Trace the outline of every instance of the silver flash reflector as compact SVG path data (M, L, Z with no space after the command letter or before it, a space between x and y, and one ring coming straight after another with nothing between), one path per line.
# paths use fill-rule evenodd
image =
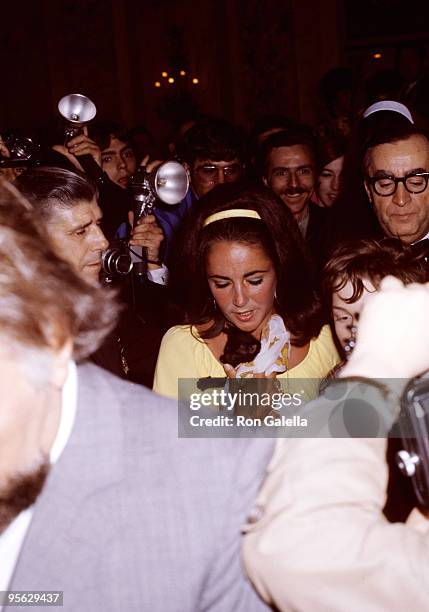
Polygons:
M189 179L188 174L183 166L179 163L175 161L168 161L160 165L156 172L153 183L156 194L159 199L166 204L173 205L178 204L185 197L189 187Z
M61 116L69 122L76 125L83 125L91 121L96 115L96 106L87 96L80 94L70 94L63 97L58 104L58 109Z

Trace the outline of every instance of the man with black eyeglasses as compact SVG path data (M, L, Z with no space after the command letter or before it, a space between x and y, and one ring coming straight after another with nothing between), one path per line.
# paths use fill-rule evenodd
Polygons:
M428 187L429 171L429 141L426 135L410 124L409 128L401 126L382 131L368 144L364 158L365 188L379 223L385 235L398 238L404 243L413 244L429 238L429 191Z

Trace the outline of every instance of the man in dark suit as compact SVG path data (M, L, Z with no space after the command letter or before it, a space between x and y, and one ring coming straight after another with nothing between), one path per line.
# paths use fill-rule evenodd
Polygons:
M429 139L411 123L404 126L398 123L376 131L368 143L363 157L363 167L366 192L382 231L386 236L395 237L407 244L415 244L429 237Z
M63 591L64 610L89 611L178 610L252 611L265 608L243 575L239 557L240 527L245 519L272 450L269 440L178 439L177 431L177 406L138 386L120 380L92 365L75 366L71 358L82 359L96 348L115 323L117 308L110 294L96 285L88 284L52 252L46 234L35 224L32 207L7 184L0 186L0 389L2 400L0 414L0 591Z
M97 189L82 176L64 169L52 167L36 167L22 174L14 184L32 205L40 221L44 223L52 244L57 254L71 264L77 273L90 283L99 283L103 252L109 246L101 228L103 217L98 201ZM121 299L126 307L114 332L91 358L96 364L121 377L151 387L160 342L167 326L162 316L166 310L166 299L164 283L165 268L157 264L148 264L147 277L136 280L132 276L117 278L115 284L121 291ZM157 259L162 238L162 231L146 230L153 224L145 222L135 228L130 244L146 248L149 259Z
M317 206L311 199L319 169L316 141L308 126L298 126L273 134L266 139L260 149L258 166L263 182L277 194L290 209L309 247L311 253L316 261L320 259L325 237L326 228L329 218L328 211Z
M344 165L342 189L332 208L331 223L326 250L331 251L339 244L347 240L356 240L370 238L380 239L387 236L397 238L406 244L411 244L416 251L429 253L428 243L429 233L429 191L428 187L429 157L429 143L427 134L414 125L409 110L400 103L389 101L381 101L369 107L358 124L355 136L350 145Z

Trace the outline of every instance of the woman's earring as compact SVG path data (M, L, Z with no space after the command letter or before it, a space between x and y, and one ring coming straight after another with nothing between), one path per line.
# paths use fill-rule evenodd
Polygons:
M216 312L217 308L217 304L215 299L213 297L213 308Z

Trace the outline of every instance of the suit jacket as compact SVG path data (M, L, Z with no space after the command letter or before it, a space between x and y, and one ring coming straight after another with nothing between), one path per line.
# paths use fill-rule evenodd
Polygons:
M23 545L9 588L13 590L64 590L64 610L81 612L132 611L195 612L199 610L234 612L266 609L244 576L240 561L240 528L245 519L272 450L270 440L179 439L177 432L177 405L141 387L120 380L92 365L78 367L78 409L72 434L62 455L52 469L45 486L35 505L33 518Z
M325 262L326 256L326 244L327 236L330 220L330 213L329 209L319 207L318 205L310 201L309 206L309 219L305 239L312 257L318 270L322 268Z
M342 437L328 437L327 432L312 430L309 438L281 440L257 502L259 509L258 520L248 525L244 545L244 558L249 575L263 597L281 610L307 612L400 612L404 610L429 611L429 522L416 512L407 523L389 523L382 512L385 501L388 473L385 457L386 438L350 438L332 421L345 407L344 397L336 391L329 396L325 395L307 405L308 416L323 421L331 433ZM360 384L350 397L350 410L362 409L361 401L368 402L368 387ZM376 395L378 414L387 414L391 408L381 394L372 387L369 392Z

